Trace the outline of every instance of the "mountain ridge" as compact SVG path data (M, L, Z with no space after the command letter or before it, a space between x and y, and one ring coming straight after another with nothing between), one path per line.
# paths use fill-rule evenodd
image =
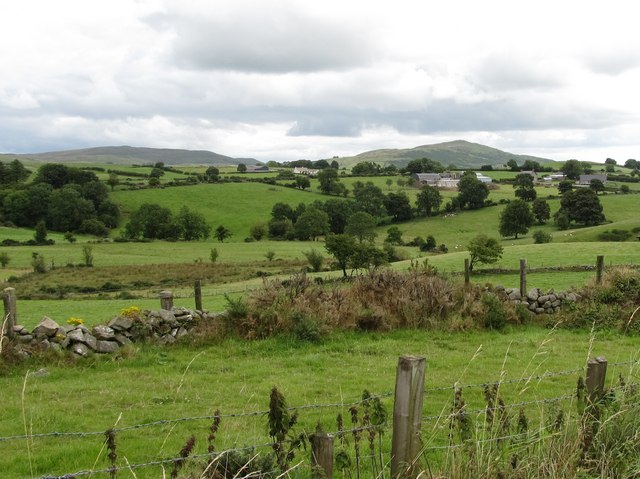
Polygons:
M503 165L512 158L520 164L527 160L536 161L541 164L555 162L554 160L530 155L523 155L515 154L477 143L473 143L465 140L454 140L451 141L402 149L381 149L368 151L350 157L340 158L341 166L351 166L359 162L370 161L387 165L393 164L398 167L403 167L413 160L426 157L439 162L445 166L454 165L458 168L479 168L484 165Z
M260 162L252 158L236 158L216 153L206 150L196 150L124 146L107 146L29 154L2 155L41 161L67 163L98 162L125 165L162 162L168 165L229 165L234 166L242 163L252 165Z

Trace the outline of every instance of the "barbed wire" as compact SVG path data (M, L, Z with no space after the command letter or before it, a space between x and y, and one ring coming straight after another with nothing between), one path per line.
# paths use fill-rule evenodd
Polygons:
M570 399L576 399L576 394L569 394L567 395L559 396L552 398L547 398L530 401L526 401L504 405L505 406L496 405L492 408L494 412L504 409L510 409L537 404L546 404L559 402ZM422 416L424 421L431 421L443 418L448 419L456 415L458 413L449 413L445 415ZM462 410L467 414L478 414L485 413L489 408L486 407L473 410Z
M496 385L504 385L515 384L524 382L537 381L549 378L569 375L584 371L583 367L557 372L548 372L541 374L516 379L504 380L500 380L491 382L477 383L459 385L455 383L450 386L446 386L430 388L424 390L425 393L430 392L445 391L459 389L484 388Z
M258 445L249 446L238 448L229 449L222 451L216 451L188 456L187 458L179 457L150 461L145 463L129 464L125 466L112 467L103 469L97 469L84 470L72 473L68 473L61 475L53 475L41 476L40 479L71 479L82 476L123 471L143 468L153 466L161 466L167 464L174 464L179 461L192 460L196 460L205 458L218 457L234 452L239 452L266 447L270 447L274 444L270 442Z
M263 416L269 414L267 410L242 413L219 414L194 416L160 420L112 429L116 433L123 432L150 427L186 422L202 420L212 420L216 418L224 419ZM104 431L89 431L87 432L54 432L16 435L0 437L0 442L13 440L43 438L50 437L86 437L104 435ZM345 407L352 407L376 399L383 399L393 396L393 392L388 392L378 395L372 395L368 398L358 400L347 403L312 404L286 408L289 411L295 411L313 409Z

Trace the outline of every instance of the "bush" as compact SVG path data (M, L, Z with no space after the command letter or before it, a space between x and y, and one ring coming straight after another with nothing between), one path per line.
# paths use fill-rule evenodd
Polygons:
M552 236L550 233L540 230L536 230L533 234L534 243L537 244L543 244L552 242Z
M316 250L311 250L303 252L313 271L317 272L321 271L324 258L322 254Z
M598 239L601 241L620 242L626 241L634 235L631 231L618 229L608 230L603 232L598 235Z
M507 318L507 314L503 303L493 294L487 293L482 296L481 301L484 311L484 326L489 329L502 330L506 324Z
M291 318L293 325L292 333L297 340L318 343L322 338L322 333L321 328L318 322L297 311Z

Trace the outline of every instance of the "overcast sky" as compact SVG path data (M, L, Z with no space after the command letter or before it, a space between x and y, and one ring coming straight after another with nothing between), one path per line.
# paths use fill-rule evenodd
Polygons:
M640 6L634 1L424 0L364 1L338 0L0 0L0 152L29 153L111 145L204 149L231 156L269 160L316 159L351 155L377 148L407 148L462 138L515 153L530 154L563 161L571 158L602 162L609 156L621 163L630 158L640 158Z

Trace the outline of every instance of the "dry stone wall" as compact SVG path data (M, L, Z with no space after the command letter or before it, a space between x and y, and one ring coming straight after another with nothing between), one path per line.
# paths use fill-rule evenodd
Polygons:
M539 288L532 288L523 297L519 289L498 287L497 289L503 300L507 300L517 304L524 304L533 314L553 314L559 312L562 305L566 303L578 302L581 298L577 293L569 292L555 292L553 288L545 291Z
M21 325L13 325L14 339L18 344L24 346L22 350L26 355L31 347L46 349L68 350L78 356L85 356L91 353L107 354L116 352L124 345L151 339L161 344L171 344L187 334L199 321L216 319L217 315L203 311L198 311L180 307L173 307L169 310L143 311L134 317L126 316L115 317L106 325L99 325L90 329L82 324L60 325L49 317L44 317L31 332Z

